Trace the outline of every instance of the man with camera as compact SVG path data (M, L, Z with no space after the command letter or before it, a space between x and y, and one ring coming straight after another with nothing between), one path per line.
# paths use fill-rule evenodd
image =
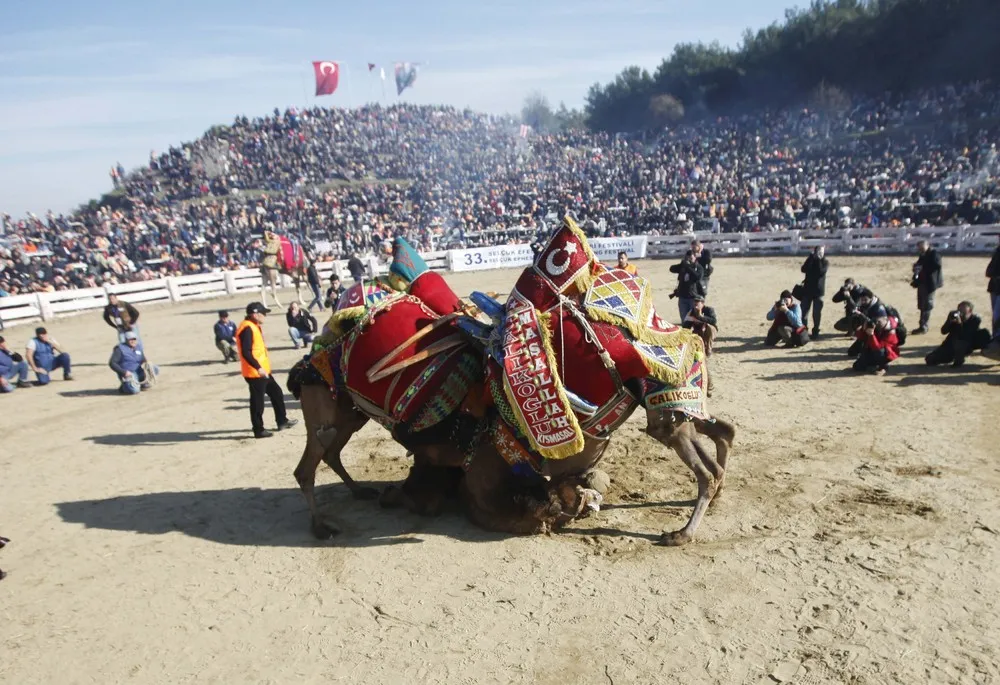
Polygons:
M707 297L711 277L714 271L714 267L712 264L712 256L711 251L706 250L700 240L696 239L691 242L690 247L696 261L702 268L703 273L702 286L702 294Z
M891 317L884 317L873 320L867 320L859 334L859 340L862 344L862 348L858 357L853 364L854 371L884 375L889 364L899 357L899 339Z
M705 297L704 284L704 269L697 261L693 251L688 249L681 264L672 265L669 271L678 274L678 284L676 290L669 296L678 298L680 321L684 321L694 305L694 298L699 295Z
M961 367L964 363L966 358L971 352L985 348L990 343L990 334L988 330L981 328L981 318L973 313L973 305L967 301L960 302L957 309L951 312L940 331L946 337L940 346L929 353L925 358L926 364L932 366L942 365L950 362L953 367Z
M940 255L929 244L927 240L920 240L918 244L918 258L913 267L913 277L911 281L911 286L917 289L918 308L920 312L919 327L913 331L916 335L928 332L928 325L934 304L934 296L936 291L943 286L942 265Z
M766 316L767 320L774 321L765 338L765 344L772 347L783 341L786 347L798 347L807 344L809 340L807 328L803 322L800 305L795 301L790 291L785 289Z
M837 303L844 302L845 312L844 317L837 321L834 326L836 330L844 333L849 336L853 336L857 328L861 323L856 318L860 296L868 289L861 284L855 282L854 278L847 278L838 292L833 295L832 302Z
M702 339L707 358L712 356L715 338L717 334L717 316L713 308L705 305L705 297L699 294L693 298L693 306L686 318L682 321L681 326L691 330ZM707 393L710 398L714 388L713 375L709 373Z
M825 280L829 264L828 260L825 256L825 246L816 246L800 269L805 276L802 288L802 299L801 297L803 324L807 325L810 309L813 314L812 340L819 337L822 314L824 304L822 299L825 294Z
M852 316L853 334L856 338L855 342L849 347L847 355L851 358L857 358L864 349L866 344L865 329L870 327L874 322L885 319L891 329L895 332L897 348L905 343L907 335L907 330L898 311L893 306L883 303L870 289L864 288L860 293L855 312Z

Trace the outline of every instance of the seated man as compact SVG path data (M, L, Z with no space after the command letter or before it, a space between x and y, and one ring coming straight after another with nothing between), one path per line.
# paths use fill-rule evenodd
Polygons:
M717 331L717 316L712 307L705 306L705 297L697 294L693 299L694 306L682 323L682 327L690 329L701 337L704 343L706 356L711 356Z
M990 331L981 328L981 318L973 313L973 306L969 301L964 301L959 304L957 309L951 312L941 329L941 333L947 336L940 346L929 353L925 358L926 364L933 366L950 363L955 367L963 366L966 357L973 351L985 348L990 343Z
M775 346L780 341L784 341L786 347L796 347L806 345L809 341L807 327L802 323L801 309L799 303L795 301L790 291L786 290L781 293L780 298L766 315L767 320L774 322L768 332L764 343L769 346Z
M70 355L60 349L59 343L48 335L47 331L44 327L40 327L35 330L36 337L28 341L26 348L26 358L30 368L35 372L39 386L50 383L50 373L59 367L63 370L63 379L67 381L73 380L71 373L71 362Z
M10 393L16 388L23 388L30 387L27 381L29 366L19 354L10 351L4 337L0 335L0 393Z
M889 317L882 317L874 321L869 321L864 327L859 338L863 344L863 348L852 366L855 371L885 375L888 364L899 357L899 341L895 329L891 325Z
M132 395L137 394L142 390L148 388L151 380L147 377L146 368L146 361L142 348L138 343L138 339L135 331L126 331L124 335L125 342L115 346L109 361L109 366L118 375L120 383L119 392Z
M861 294L868 290L863 285L857 284L853 278L847 278L838 292L833 295L832 300L835 303L843 302L845 307L845 316L835 323L835 329L844 333L849 336L855 335L857 328L864 323L854 320Z
M228 312L221 309L218 313L218 320L214 326L214 331L216 347L223 355L225 363L238 361L238 357L235 338L236 324L230 321Z
M292 302L286 314L286 322L288 326L288 331L294 345L295 349L311 344L318 329L318 325L316 319L307 311L302 309L297 302Z

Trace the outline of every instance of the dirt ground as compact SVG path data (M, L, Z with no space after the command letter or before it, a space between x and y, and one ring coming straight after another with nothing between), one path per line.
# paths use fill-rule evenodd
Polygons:
M726 494L706 516L695 542L681 549L653 546L659 531L682 526L695 492L694 480L678 458L641 433L645 417L638 412L615 437L604 467L614 480L604 511L555 536L518 539L482 532L456 512L425 520L352 499L326 466L319 474L321 504L345 531L327 544L310 538L307 509L291 475L304 443L303 425L267 441L249 440L246 390L235 366L221 363L210 334L217 307L240 311L247 299L144 308L140 324L149 356L163 368L159 385L138 397L120 397L106 363L115 339L96 313L54 322L48 328L73 355L76 379L0 397L0 533L13 540L0 556L9 577L0 583L0 683L299 683L306 682L399 683L980 683L1000 681L1000 468L997 464L1000 368L977 356L962 369L926 369L922 362L949 307L967 297L989 318L982 258L947 257L931 335L911 338L886 377L847 374L846 340L832 336L797 350L763 349L764 314L781 290L798 281L800 259L718 260L709 300L719 313L722 339L712 360L717 389L710 408L738 427ZM915 293L907 285L910 258L834 258L827 296L848 275L872 287L916 326ZM346 467L360 479L382 484L405 475L405 454L371 423L345 450ZM510 271L449 276L456 291L509 289L516 275ZM656 287L659 312L677 319L667 262L639 263ZM278 370L285 371L298 357L276 316L267 330ZM3 333L20 350L31 326ZM843 311L827 301L826 330Z

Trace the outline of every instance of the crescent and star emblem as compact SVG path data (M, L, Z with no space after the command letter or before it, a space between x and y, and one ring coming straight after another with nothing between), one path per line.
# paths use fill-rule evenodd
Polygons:
M330 62L322 62L320 65L320 73L323 75L335 73L337 69L337 64Z
M553 276L559 276L565 273L569 267L573 256L577 249L575 243L567 243L564 248L553 250L548 256L545 261L545 268L547 272ZM567 256L560 265L555 263L555 257L560 252L566 252Z

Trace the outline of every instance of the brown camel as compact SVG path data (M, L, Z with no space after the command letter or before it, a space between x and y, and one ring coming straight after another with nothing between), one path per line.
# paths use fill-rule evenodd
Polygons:
M296 299L301 304L305 304L302 300L300 286L302 282L307 280L307 271L311 263L307 255L303 252L301 264L290 267L285 263L281 253L281 237L268 231L264 235L265 244L264 255L260 267L260 272L262 280L261 289L261 301L266 305L268 287L278 309L283 307L277 295L278 279L279 275L286 275L291 277L296 291Z
M393 435L412 454L415 461L408 478L400 487L389 487L380 499L382 506L404 506L418 514L436 514L457 485L471 520L486 529L515 534L547 533L599 506L608 481L596 467L610 441L588 438L582 452L567 459L546 461L540 478L533 481L514 475L511 468L489 441L451 440L457 426L480 433L494 417L473 417L457 412L440 426L408 439ZM338 532L321 517L314 499L315 471L323 460L338 474L357 499L378 498L376 490L358 485L347 473L340 456L349 439L368 421L346 391L340 391L335 399L324 382L306 379L301 362L290 377L289 387L300 400L307 431L307 445L294 473L310 508L313 535L323 540ZM662 533L660 544L681 545L691 540L709 504L721 493L729 454L736 431L726 421L691 419L678 412L666 412L651 408L647 410L647 434L675 451L696 476L698 495L692 515L682 530ZM700 432L714 442L718 454L713 458L695 439Z

